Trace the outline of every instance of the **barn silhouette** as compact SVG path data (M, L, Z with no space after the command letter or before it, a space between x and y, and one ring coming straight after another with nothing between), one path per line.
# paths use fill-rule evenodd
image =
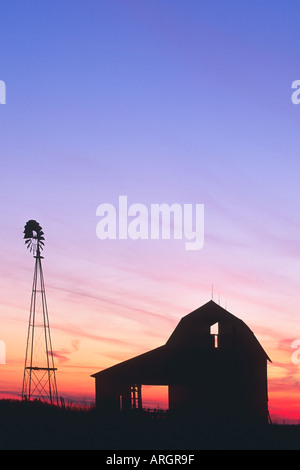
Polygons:
M98 409L110 413L124 413L142 409L142 385L168 385L169 395L169 413L182 419L195 420L204 424L210 423L263 424L268 422L267 363L270 359L250 329L245 323L211 300L200 308L183 317L165 345L99 372L93 375L96 383L96 405Z

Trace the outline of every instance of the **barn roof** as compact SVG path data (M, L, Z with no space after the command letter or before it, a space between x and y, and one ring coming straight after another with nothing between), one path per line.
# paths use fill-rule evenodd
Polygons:
M209 332L211 326L217 322L219 325L219 335L226 335L228 331L236 331L240 341L240 344L244 344L254 352L259 354L264 359L271 361L268 356L251 330L244 322L233 315L213 301L209 302L192 312L182 318L168 340L165 345L118 364L92 375L95 378L100 375L105 376L112 373L117 374L120 372L124 373L129 372L134 369L136 373L138 369L141 374L152 369L156 374L161 373L168 367L171 356L178 351L186 350L199 347L199 338Z
M254 334L248 326L241 320L213 301L212 300L182 318L167 342L166 345L172 347L187 346L196 345L199 340L199 334L207 332L214 323L219 323L220 327L219 335L225 334L234 328L239 337L244 339L250 346L255 347L263 353L269 361L271 361L265 352Z

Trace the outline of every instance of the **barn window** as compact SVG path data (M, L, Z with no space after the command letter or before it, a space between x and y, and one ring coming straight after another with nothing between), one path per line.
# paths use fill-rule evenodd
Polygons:
M211 325L210 329L210 333L213 337L213 344L215 349L218 349L219 347L219 325L220 324L216 323L212 325Z

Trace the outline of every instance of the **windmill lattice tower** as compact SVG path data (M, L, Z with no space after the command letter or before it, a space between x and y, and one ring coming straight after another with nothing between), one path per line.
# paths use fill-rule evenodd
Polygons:
M32 291L28 331L22 393L23 400L38 400L52 404L59 405L56 380L56 369L54 365L54 361L51 338L43 272L41 251L43 250L45 243L44 233L39 223L34 220L29 220L25 226L24 235L25 243L35 259L35 264Z

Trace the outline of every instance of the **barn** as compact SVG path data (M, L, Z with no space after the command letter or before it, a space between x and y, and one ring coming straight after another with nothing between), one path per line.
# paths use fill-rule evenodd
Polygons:
M142 388L146 385L163 385L168 387L169 403L169 414L188 420L198 419L203 423L211 422L264 424L268 422L268 405L267 364L270 359L251 330L245 323L212 300L182 318L165 345L94 374L96 389L96 405L98 409L110 413L124 413L143 409Z

